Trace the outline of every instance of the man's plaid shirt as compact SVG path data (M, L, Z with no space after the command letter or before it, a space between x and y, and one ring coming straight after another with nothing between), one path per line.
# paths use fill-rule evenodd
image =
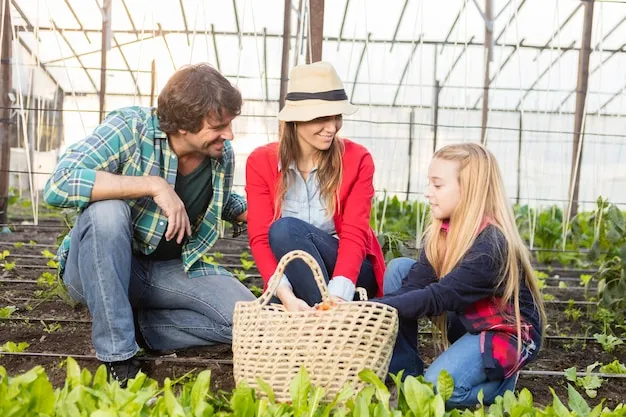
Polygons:
M178 159L170 147L166 133L160 130L155 108L128 107L111 112L90 136L69 147L60 160L44 190L44 198L51 205L62 207L74 207L82 209L88 206L97 170L128 176L161 176L174 188L177 174ZM230 141L225 141L222 160L211 160L213 197L201 222L192 226L192 236L188 237L182 251L182 259L185 270L191 278L207 275L230 274L224 268L203 262L202 258L218 239L218 219L235 223L237 217L248 208L244 198L231 192L234 169L234 154ZM167 219L150 196L129 201L134 231L133 250L148 255L156 248L167 228ZM62 276L70 246L70 233L65 237L58 250L59 272Z

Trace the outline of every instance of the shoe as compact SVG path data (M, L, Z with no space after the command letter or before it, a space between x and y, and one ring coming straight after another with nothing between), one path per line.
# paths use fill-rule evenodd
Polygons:
M135 378L141 369L141 364L137 359L131 358L123 361L109 362L102 362L105 364L109 378L110 379L119 382L121 388L126 388L128 380Z

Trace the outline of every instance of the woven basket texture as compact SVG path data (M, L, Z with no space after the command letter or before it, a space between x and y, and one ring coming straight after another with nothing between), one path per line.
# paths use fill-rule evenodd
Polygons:
M340 303L326 311L287 312L282 305L269 302L277 287L288 263L297 259L304 261L311 269L321 293L323 301L329 302L329 294L319 264L305 251L291 251L281 259L275 272L269 281L267 291L257 300L250 302L238 302L235 307L233 323L233 357L235 383L245 381L260 394L264 395L255 378L260 378L271 386L278 402L291 400L289 391L290 383L304 365L313 385L324 388L325 392L324 400L331 400L347 383L352 386L355 394L364 385L358 376L360 370L371 369L383 381L387 373L398 329L397 310L383 304L367 301L359 301ZM359 287L358 291L362 298L365 291Z

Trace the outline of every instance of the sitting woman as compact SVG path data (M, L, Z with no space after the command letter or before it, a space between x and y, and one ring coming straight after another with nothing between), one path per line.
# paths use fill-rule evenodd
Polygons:
M320 265L332 299L336 302L354 300L356 286L365 288L370 298L382 295L385 265L383 255L376 236L369 225L372 200L374 195L373 181L374 169L373 159L365 147L337 135L342 126L342 114L352 114L358 109L349 103L341 81L333 67L324 61L308 65L297 66L291 71L285 105L278 117L281 122L279 141L257 148L248 158L246 168L246 189L248 205L248 226L251 251L266 285L276 268L278 260L288 252L298 249L309 253ZM321 295L310 269L303 261L297 259L289 263L276 294L288 311L308 310L321 301Z
M454 390L447 407L472 406L478 403L478 394L482 390L485 404L493 403L495 397L515 388L519 370L537 356L546 322L542 299L527 250L518 232L511 207L507 199L496 159L490 151L478 144L465 143L443 147L435 153L428 172L429 184L426 194L431 206L431 223L425 234L424 246L417 262L406 258L399 258L390 263L385 276L385 296L377 301L396 308L400 317L400 327L389 371L395 374L404 369L404 375L420 375L424 373L424 365L417 348L418 319L432 315L441 333L444 350L433 362L424 374L426 381L436 384L440 371L445 370L454 378Z

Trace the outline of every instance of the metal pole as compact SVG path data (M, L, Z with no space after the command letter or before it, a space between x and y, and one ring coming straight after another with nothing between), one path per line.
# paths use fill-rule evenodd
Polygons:
M309 0L310 8L309 12L310 20L310 39L308 39L308 44L311 52L310 57L307 53L307 63L322 61L323 37L324 15L324 0Z
M516 200L516 204L520 204L521 186L521 169L522 149L523 127L523 122L522 113L520 110L519 115L519 122L518 145L518 149L517 172L517 179Z
M571 219L577 213L580 178L580 161L582 153L583 144L581 140L581 136L584 116L589 74L589 60L591 52L591 42L593 19L594 0L591 0L583 2L585 8L584 13L583 36L579 57L577 88L575 110L575 120L570 181L570 206L568 211Z
M408 176L406 192L406 200L409 200L411 185L412 170L412 166L413 134L413 128L415 113L414 107L411 107L410 117L409 124L409 136L408 159Z
M486 19L485 26L485 39L484 43L485 47L485 71L484 76L483 99L482 114L481 137L481 144L486 145L486 132L488 120L489 100L490 72L490 64L493 59L493 0L485 0L485 15Z
M12 26L10 12L10 0L5 0L0 23L2 26L2 37L1 52L0 79L2 82L0 85L0 224L7 224L8 197L9 187L10 153L11 149L10 140L11 129L10 127L11 101L9 96L12 92Z
M112 14L111 12L112 0L104 0L102 11L102 41L101 54L100 87L99 96L100 100L99 107L99 120L101 123L104 118L105 108L106 82L107 53L111 48L112 29L111 28L111 18Z
M432 151L435 152L437 148L438 132L438 125L439 103L439 97L441 89L438 79L437 81L436 79L434 89L434 94L433 101L434 99L433 108L433 146Z
M284 20L282 54L280 89L279 104L279 110L283 109L285 102L285 97L287 92L287 88L289 65L289 56L291 33L291 12L292 0L284 0Z
M151 63L151 82L150 103L150 107L154 107L155 94L156 86L156 63L154 59L153 59Z

